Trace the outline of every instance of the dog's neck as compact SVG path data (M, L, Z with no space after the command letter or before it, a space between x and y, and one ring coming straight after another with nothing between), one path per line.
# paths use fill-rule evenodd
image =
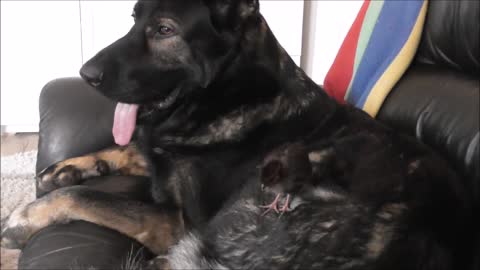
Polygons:
M239 142L245 139L255 129L265 124L289 127L285 123L289 121L296 121L295 128L308 130L314 127L316 119L322 119L322 115L329 115L338 105L314 82L299 68L277 40L262 17L258 25L245 30L236 56L229 63L227 68L223 70L219 80L213 82L209 88L203 90L199 100L193 102L199 107L188 116L189 122L203 123L193 133L187 132L184 136L168 135L162 138L170 144L192 146L202 146L228 142ZM297 119L300 119L306 123L299 123Z
M238 82L247 82L247 89L243 89L253 97L259 96L268 99L268 97L283 97L289 104L292 110L298 110L299 114L305 108L310 106L312 102L320 99L324 102L326 112L337 106L336 103L297 65L277 40L264 18L260 17L251 27L247 27L242 37L237 59L233 60L226 72L226 76L220 76L225 84L224 89L235 89Z
M255 89L259 91L250 94L267 96L277 92L287 95L303 104L314 96L322 96L328 98L319 86L307 76L303 70L297 65L277 40L264 18L260 17L259 19L252 22L250 27L247 26L243 34L239 43L240 45L235 59L228 63L224 76L218 76L229 89L235 88L235 85L230 85L242 81L247 81L252 87L261 86L263 82L262 77L270 85L277 89ZM256 75L252 81L251 76L254 71Z

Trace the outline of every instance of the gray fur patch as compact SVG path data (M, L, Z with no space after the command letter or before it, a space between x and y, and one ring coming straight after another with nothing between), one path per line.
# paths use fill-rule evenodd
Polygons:
M312 190L312 194L315 198L326 201L332 201L345 199L343 195L336 192L323 187L316 187L316 188Z
M190 233L180 241L177 245L173 247L170 253L167 257L169 263L172 269L228 269L216 261L208 261L202 253L203 243L194 233Z

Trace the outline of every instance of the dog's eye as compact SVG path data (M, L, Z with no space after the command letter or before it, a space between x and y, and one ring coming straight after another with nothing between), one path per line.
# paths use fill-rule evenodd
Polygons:
M158 30L158 33L162 35L171 35L174 31L174 29L168 26L162 25L161 25Z

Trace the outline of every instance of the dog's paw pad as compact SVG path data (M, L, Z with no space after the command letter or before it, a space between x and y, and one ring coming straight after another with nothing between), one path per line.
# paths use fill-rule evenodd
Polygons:
M82 178L82 172L74 166L72 165L68 165L64 167L57 171L56 176L54 179L56 185L62 187L74 185L78 183Z
M75 185L79 183L82 179L82 171L76 167L72 165L61 166L61 164L56 164L49 167L37 175L37 181L39 190L46 192L49 192L59 188L64 187Z

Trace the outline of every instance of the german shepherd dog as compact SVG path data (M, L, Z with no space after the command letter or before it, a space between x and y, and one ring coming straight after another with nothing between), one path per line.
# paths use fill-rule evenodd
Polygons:
M113 132L118 147L54 164L37 176L38 186L46 195L11 214L2 232L2 246L21 248L33 234L51 224L84 220L114 229L139 241L158 256L152 265L159 268L176 269L204 268L239 269L271 268L280 269L405 269L419 270L466 269L471 249L469 237L472 233L469 197L460 180L445 162L425 146L380 124L358 109L336 103L296 65L277 41L260 13L258 0L170 0L140 1L135 5L133 16L136 23L126 35L100 52L81 68L81 76L105 96L117 102ZM106 174L145 175L151 178L151 194L154 206L131 201L80 186L83 179Z

